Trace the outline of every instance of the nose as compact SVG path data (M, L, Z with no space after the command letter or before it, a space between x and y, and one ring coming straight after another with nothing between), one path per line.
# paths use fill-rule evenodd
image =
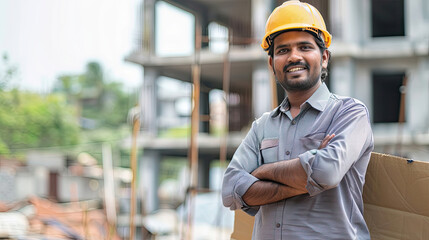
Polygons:
M294 48L292 50L291 48L290 54L288 60L289 63L299 62L303 59L302 56L298 50L299 49Z

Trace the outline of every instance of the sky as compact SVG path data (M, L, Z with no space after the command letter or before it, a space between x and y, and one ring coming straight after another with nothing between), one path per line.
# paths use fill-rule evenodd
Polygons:
M18 68L18 74L13 85L23 89L44 93L48 93L51 89L58 76L66 74L79 74L84 72L86 64L91 61L97 61L101 64L109 80L122 82L127 89L134 90L142 85L144 69L139 65L124 61L125 57L138 47L139 36L142 32L140 24L139 13L142 0L0 0L0 55L7 53L10 63ZM155 15L155 51L160 56L181 56L193 54L194 45L194 27L195 20L193 15L162 1L157 1ZM215 26L210 26L210 32L215 37L226 37L225 29ZM214 43L210 46L213 51L225 51L225 43Z
M90 61L96 61L100 62L108 79L122 82L128 88L134 88L141 85L143 76L142 69L139 65L123 61L124 57L137 47L138 35L138 10L139 0L4 0L0 0L0 54L8 54L10 63L18 67L17 85L22 89L40 92L49 92L53 83L60 74L78 74L84 72L86 64Z

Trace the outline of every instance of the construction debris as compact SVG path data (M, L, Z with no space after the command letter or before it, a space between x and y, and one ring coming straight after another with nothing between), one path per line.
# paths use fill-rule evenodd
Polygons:
M32 197L27 200L10 204L0 203L0 238L5 239L35 240L38 239L54 239L97 240L118 240L120 239L116 232L115 228L110 227L104 210L96 207L97 203L92 201L77 202L61 204L45 199L37 197Z

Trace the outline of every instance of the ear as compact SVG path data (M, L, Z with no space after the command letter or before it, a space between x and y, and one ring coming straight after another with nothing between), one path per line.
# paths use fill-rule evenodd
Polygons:
M330 51L326 49L323 51L322 60L322 67L327 68L328 66L329 61L330 57Z
M273 70L274 71L273 63L273 59L270 55L269 58L269 64Z

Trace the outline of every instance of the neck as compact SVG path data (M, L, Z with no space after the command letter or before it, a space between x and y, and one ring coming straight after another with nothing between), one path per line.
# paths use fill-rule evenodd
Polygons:
M320 82L319 80L317 84L316 84L311 88L307 90L301 91L286 91L290 105L291 109L299 110L302 104L310 98L314 93L322 84L321 80Z

